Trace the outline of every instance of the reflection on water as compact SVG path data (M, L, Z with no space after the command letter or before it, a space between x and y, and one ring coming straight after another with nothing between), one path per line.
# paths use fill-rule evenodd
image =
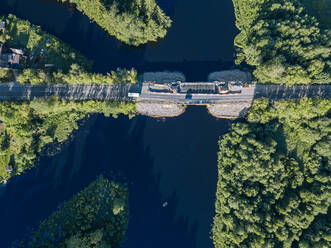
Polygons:
M130 121L126 116L116 119L94 116L81 128L71 144L64 147L60 154L50 158L42 157L38 166L26 174L11 180L0 198L0 209L2 224L0 230L1 245L5 246L25 233L28 229L47 217L59 204L90 183L101 173L108 174L112 171L123 174L130 181L130 208L131 214L125 247L160 248L166 247L195 248L205 248L212 247L209 233L213 215L217 175L216 161L218 137L228 130L230 122L226 120L217 120L208 114L204 107L190 107L182 116L164 121L139 116ZM0 14L12 13L35 24L41 25L43 29L57 36L77 49L95 62L94 71L105 72L118 67L136 67L138 71L175 70L184 72L188 80L206 80L208 72L230 68L233 64L233 38L236 33L233 10L231 0L159 0L161 7L165 8L174 21L173 26L164 40L136 48L126 46L109 37L97 26L80 13L68 9L52 1L30 0L1 0ZM161 207L165 200L169 204L165 207Z
M96 71L105 72L118 67L135 67L138 71L175 70L183 71L186 75L188 80L205 80L208 73L217 70L230 68L233 64L233 39L237 31L234 24L234 14L231 0L159 0L161 6L168 6L169 14L173 20L173 24L166 37L161 41L136 48L127 46L106 35L104 31L95 24L90 22L87 17L76 11L72 11L52 1L30 0L2 0L5 4L0 5L0 14L11 13L28 20L32 23L41 25L43 29L57 36L77 49L94 61Z
M130 219L125 247L131 248L140 247L149 248L162 247L207 247L213 247L209 237L210 227L214 213L215 188L217 177L216 159L218 137L226 132L230 125L230 120L216 120L208 114L204 107L189 107L182 116L164 121L141 116L135 117L132 121L125 117L121 117L117 119L94 116L79 130L72 143L64 147L60 154L50 158L42 157L39 165L26 174L15 178L10 181L4 194L0 199L0 211L2 215L2 222L7 224L0 226L2 245L22 236L26 230L48 216L59 204L90 183L101 173L108 175L112 172L119 173L130 182ZM166 207L161 207L165 201L169 202Z

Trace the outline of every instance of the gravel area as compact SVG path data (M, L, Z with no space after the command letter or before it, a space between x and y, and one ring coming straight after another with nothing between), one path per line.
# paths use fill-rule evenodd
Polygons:
M244 83L248 83L252 81L252 75L248 72L241 71L237 69L233 70L229 70L223 71L213 72L208 75L208 81L218 81L222 82L233 81L239 81Z
M175 117L180 115L185 112L185 107L176 104L170 103L163 103L139 102L137 103L136 104L136 109L137 113L148 116L153 117Z
M228 103L222 103L207 105L208 112L212 115L217 118L224 118L235 119L240 117L244 117L247 113L251 105L251 102L230 102Z
M170 83L176 81L180 81L185 82L186 80L185 76L183 73L179 72L168 72L164 71L166 72L147 72L142 75L142 81L154 82L161 83Z

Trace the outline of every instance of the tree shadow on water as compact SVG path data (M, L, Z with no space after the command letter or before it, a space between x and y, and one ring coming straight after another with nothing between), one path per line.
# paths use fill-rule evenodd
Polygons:
M97 115L89 119L79 130L70 144L63 146L62 151L53 157L42 157L35 167L23 175L16 177L9 181L3 193L0 197L0 210L3 224L0 228L0 237L3 247L7 247L12 241L20 239L46 218L66 201L93 181L101 174L118 180L127 181L129 186L130 220L124 247L195 247L195 236L196 228L188 225L187 221L184 217L176 216L177 198L175 194L169 199L170 205L162 208L162 196L158 186L160 178L153 173L154 160L149 149L144 147L142 140L147 118L139 116L130 121L126 116L121 116L117 119L104 117Z

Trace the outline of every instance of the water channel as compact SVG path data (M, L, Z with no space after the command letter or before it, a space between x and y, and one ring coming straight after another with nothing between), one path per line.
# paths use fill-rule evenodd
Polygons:
M0 234L1 246L5 247L48 216L52 212L62 203L91 182L100 174L120 173L129 182L130 192L130 219L125 248L153 248L157 247L204 248L213 247L210 238L210 229L214 212L214 206L217 176L217 139L227 132L231 124L229 120L215 118L209 115L204 107L188 107L185 113L179 117L165 120L159 120L139 115L131 120L123 115L117 119L95 115L81 123L81 127L57 155L52 157L42 156L36 167L24 175L11 179L0 197L0 207L1 217ZM0 14L12 13L35 24L41 25L43 29L57 36L77 49L94 61L94 71L105 72L118 67L135 67L140 71L175 70L184 72L188 80L205 80L209 72L231 68L233 64L233 39L236 33L234 22L233 6L231 0L160 0L160 5L175 22L164 40L134 49L119 43L78 12L72 11L52 1L30 0L2 0L0 7ZM164 201L169 202L166 208L161 207Z

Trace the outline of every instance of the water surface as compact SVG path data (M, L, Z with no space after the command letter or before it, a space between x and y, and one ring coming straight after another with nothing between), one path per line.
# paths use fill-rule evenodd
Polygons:
M53 157L47 157L43 156L37 166L26 174L15 178L8 183L5 193L0 197L0 208L2 223L0 230L2 245L6 244L22 236L28 230L47 217L62 203L91 182L100 174L108 176L114 173L119 174L129 182L130 202L130 217L126 243L124 247L131 248L141 247L146 248L164 247L187 248L213 247L209 235L213 216L217 176L217 145L218 137L224 134L230 126L230 121L223 119L217 120L208 114L204 107L189 107L182 116L164 121L141 116L135 117L132 121L123 116L116 119L96 115L85 122L74 137L73 141L63 147L61 152ZM167 207L161 207L164 200L169 203Z
M79 12L71 10L53 1L29 0L2 0L0 7L0 14L12 13L35 24L41 25L43 29L55 35L79 50L89 58L93 60L95 65L94 70L100 72L105 72L118 67L134 67L140 72L146 71L169 70L183 71L189 80L205 80L209 72L233 67L233 40L236 33L234 13L231 0L159 0L160 4L172 18L173 23L165 39L136 48L125 45L108 36L104 31Z
M91 182L99 175L121 174L130 184L130 219L125 248L170 248L204 248L213 247L209 235L214 209L217 174L217 140L230 128L230 122L224 119L218 120L209 115L204 107L189 107L182 116L164 121L141 116L135 117L132 121L123 116L117 119L94 116L85 122L69 144L65 145L60 153L53 157L42 156L36 167L24 175L12 179L7 185L4 193L0 198L0 209L2 224L0 228L1 245L5 247L12 241L21 237L28 230L50 215L59 205ZM0 14L12 13L23 19L27 19L60 38L94 61L94 72L105 72L118 67L134 67L140 71L175 70L184 72L188 80L197 81L206 79L209 72L231 68L233 64L233 39L237 31L234 24L233 6L231 0L158 0L160 5L174 21L165 39L137 48L129 47L118 42L80 13L69 9L52 1L30 0L1 0ZM164 201L170 203L166 208L161 207Z

